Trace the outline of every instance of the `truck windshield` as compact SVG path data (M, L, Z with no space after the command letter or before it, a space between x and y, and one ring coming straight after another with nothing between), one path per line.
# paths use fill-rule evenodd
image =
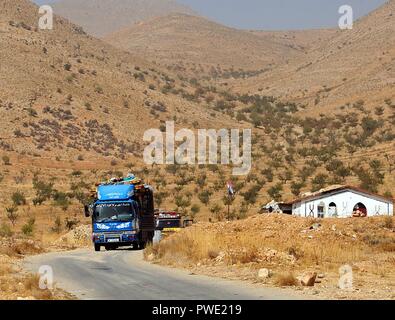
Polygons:
M95 206L94 213L94 218L96 222L124 221L130 221L134 219L136 214L134 206L130 203L108 203L104 204L99 204Z

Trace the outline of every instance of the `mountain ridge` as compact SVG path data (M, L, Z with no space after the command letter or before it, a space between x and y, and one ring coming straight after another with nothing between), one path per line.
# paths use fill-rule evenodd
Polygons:
M86 32L97 37L101 37L124 27L152 17L164 15L173 12L196 14L192 9L173 0L84 0L83 2L76 0L62 0L51 5L55 13L66 18L75 23L83 27Z

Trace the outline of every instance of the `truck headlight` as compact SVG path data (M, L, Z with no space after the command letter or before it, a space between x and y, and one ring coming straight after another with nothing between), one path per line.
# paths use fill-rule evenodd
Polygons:
M103 234L97 233L93 233L92 235L92 239L93 241L97 241L101 239L100 238L104 235Z

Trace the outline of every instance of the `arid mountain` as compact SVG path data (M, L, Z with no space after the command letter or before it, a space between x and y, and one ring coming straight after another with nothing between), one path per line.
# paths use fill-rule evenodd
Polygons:
M381 101L387 98L394 98L395 92L395 1L391 0L386 4L370 14L356 22L352 30L338 30L323 42L318 42L304 57L299 57L291 63L249 80L237 87L237 91L241 87L246 91L258 91L269 94L324 107L329 105L338 106L361 99L368 101Z
M27 0L0 0L0 7L0 108L0 148L7 151L15 150L19 153L37 154L54 156L81 153L108 155L113 154L141 154L143 132L149 128L158 128L162 121L173 118L175 114L180 114L176 121L185 121L184 125L201 119L209 125L211 116L197 108L195 103L174 94L165 94L155 89L174 82L170 75L154 68L143 60L114 48L100 40L94 39L83 33L82 29L62 18L56 16L53 30L38 30L38 8ZM221 121L216 118L212 126L220 125ZM188 120L184 119L182 114L188 114Z
M312 29L310 30L299 30L277 31L256 31L254 30L250 32L268 41L277 42L295 49L301 51L306 54L311 50L316 47L324 43L336 33L336 30L332 29Z
M258 71L262 69L270 68L274 65L286 62L289 57L303 54L303 49L299 46L294 46L269 36L265 37L251 32L230 28L200 17L183 14L172 14L167 16L155 18L132 26L106 36L104 39L115 46L154 60L161 64L171 65L188 63L217 65Z
M116 31L122 28L147 19L157 16L166 15L173 12L186 13L193 13L193 11L188 7L178 3L174 0L86 0L82 1L78 0L63 0L52 5L55 13L68 19L72 22L83 27L86 32L92 35L101 37L102 36Z
M209 213L210 205L195 196L198 192L191 187L182 191L193 179L197 179L196 188L206 182L213 201L221 203L225 184L230 171L228 166L204 166L197 168L199 175L188 166L158 167L156 178L142 163L143 134L149 128L164 128L164 120L175 120L177 128L253 128L253 161L251 174L234 181L240 194L235 205L246 213L252 204L258 206L266 200L288 198L300 191L317 190L329 184L345 184L360 185L374 192L393 191L394 181L394 103L383 99L367 111L362 103L352 105L346 112L329 109L318 117L308 118L309 113L291 100L282 104L270 96L265 96L266 87L276 88L279 97L284 98L281 79L287 89L287 75L297 85L304 86L304 80L289 62L275 68L280 74L272 73L273 80L257 77L254 82L245 79L245 91L253 90L254 96L230 91L227 86L212 84L175 73L85 34L81 28L60 17L55 18L54 30L37 30L38 8L27 0L0 0L0 149L1 155L11 157L12 167L3 159L0 176L7 176L5 181L15 189L20 187L13 182L23 169L30 168L31 163L40 168L64 168L84 171L100 170L100 176L108 177L115 170L124 170L128 163L134 163L150 179L154 179L158 187L172 184L170 195L193 196L193 203L203 203L205 213ZM230 45L231 29L218 27L223 32L223 39L212 37L224 45L222 58L236 54ZM249 32L235 32L234 45L250 39L255 46L261 37ZM270 52L293 50L299 54L300 62L306 54L304 49L291 49L276 42ZM391 50L388 41L392 36L386 28L376 36L382 37L383 52ZM326 73L318 68L316 80L312 69L306 83L323 80L317 77ZM324 47L339 44L340 31ZM364 60L381 67L380 61L361 54ZM316 48L308 50L310 54L321 58L322 52ZM374 36L363 45L379 45ZM387 55L370 47L370 55L380 53L387 60ZM359 67L361 76L372 69L370 64L364 69ZM167 204L177 206L174 196ZM316 61L317 66L324 67L326 62ZM90 172L91 179L98 179L95 173ZM340 62L340 68L356 68L344 65ZM388 76L382 68L377 68L383 75ZM371 90L365 93L375 95L377 91ZM389 24L382 15L384 27ZM206 63L205 56L200 56L201 62ZM332 63L333 56L329 54L328 61ZM361 64L358 56L354 61ZM65 174L57 171L56 176ZM239 53L238 60L244 57ZM324 94L332 93L333 88ZM146 54L144 58L152 59Z

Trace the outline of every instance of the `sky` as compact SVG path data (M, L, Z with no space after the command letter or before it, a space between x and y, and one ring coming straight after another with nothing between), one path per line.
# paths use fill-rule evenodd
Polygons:
M353 9L355 19L365 15L385 3L388 0L176 0L180 3L186 4L201 15L228 26L243 29L270 30L282 30L301 29L324 28L337 26L340 15L337 10L343 5L350 5ZM43 4L49 4L55 0L35 0L36 3Z

